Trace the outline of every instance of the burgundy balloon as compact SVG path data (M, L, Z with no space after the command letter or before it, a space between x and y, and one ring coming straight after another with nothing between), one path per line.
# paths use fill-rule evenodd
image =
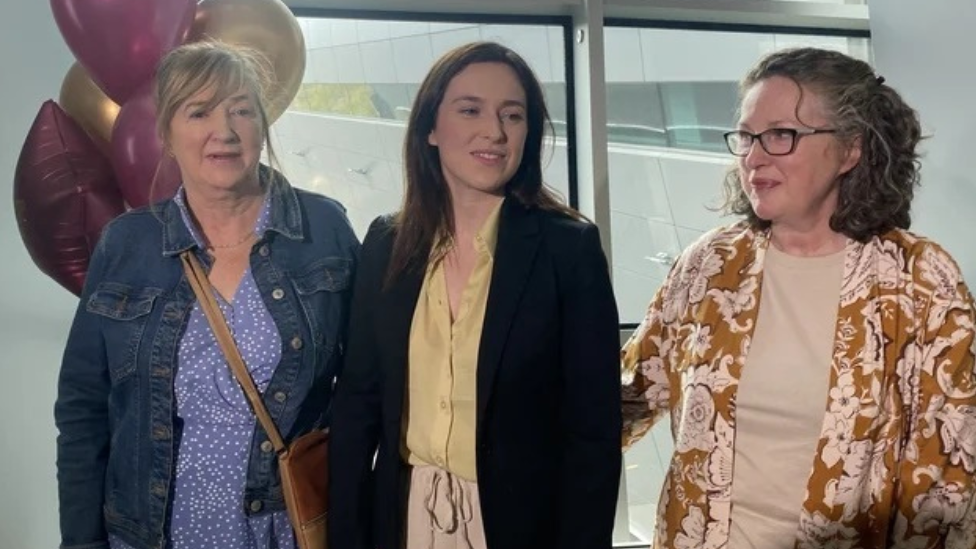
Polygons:
M112 132L110 155L118 184L126 203L134 208L172 197L181 182L180 171L173 158L162 153L162 145L156 132L156 110L152 97L150 86L145 86L123 105Z
M40 270L76 295L81 293L90 258L102 229L106 223L124 211L124 204L108 160L82 128L76 123L52 100L47 100L41 107L25 141L15 170L14 187L15 213L22 238L31 257Z
M87 69L92 78L107 95L118 104L123 104L144 84L151 78L159 61L165 53L182 43L194 20L197 0L50 0L55 20L66 43L81 65Z

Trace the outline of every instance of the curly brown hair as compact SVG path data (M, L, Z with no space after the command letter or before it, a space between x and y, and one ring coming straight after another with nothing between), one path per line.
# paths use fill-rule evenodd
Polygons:
M832 230L862 242L895 228L907 229L910 225L910 207L919 179L920 162L916 147L922 137L918 114L866 63L839 52L815 48L797 48L775 52L762 59L740 82L740 100L756 83L775 76L787 78L799 87L801 95L796 107L797 117L804 91L815 93L822 99L838 138L847 144L860 140L861 156L856 166L839 178L838 204L829 221ZM725 202L722 208L725 212L744 216L755 228L767 228L771 223L758 217L741 186L738 169L731 169L724 180Z

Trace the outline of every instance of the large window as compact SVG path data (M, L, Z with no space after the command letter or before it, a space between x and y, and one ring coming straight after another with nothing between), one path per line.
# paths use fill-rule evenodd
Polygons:
M498 41L521 53L543 83L558 136L547 141L545 178L549 184L568 200L570 185L570 161L565 136L567 113L566 91L565 26L553 23L525 23L406 21L300 17L307 48L307 67L302 86L290 109L274 126L285 170L296 185L321 192L342 202L357 233L362 237L374 217L398 210L403 193L402 150L406 121L419 86L436 59L455 46L478 40Z

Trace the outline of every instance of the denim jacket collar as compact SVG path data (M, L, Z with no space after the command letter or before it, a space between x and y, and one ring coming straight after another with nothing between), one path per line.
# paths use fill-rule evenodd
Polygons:
M302 215L297 195L283 175L266 166L260 165L260 176L263 181L268 181L270 186L268 193L271 211L266 231L273 231L293 240L302 240L304 236ZM171 199L164 202L159 208L159 217L163 227L163 256L173 256L197 246L196 240L184 222L178 204Z

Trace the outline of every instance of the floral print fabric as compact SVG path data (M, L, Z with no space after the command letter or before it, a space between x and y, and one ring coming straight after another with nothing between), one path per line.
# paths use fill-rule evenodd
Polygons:
M976 547L976 375L974 371L974 303L955 262L938 245L900 229L862 242L848 241L838 312L829 390L817 453L810 457L810 474L794 547L801 549L838 548L960 549ZM664 412L670 412L675 450L659 502L655 546L682 549L717 549L727 545L731 504L736 391L757 319L768 234L741 223L709 232L682 254L649 307L646 317L622 350L625 447L640 438Z

